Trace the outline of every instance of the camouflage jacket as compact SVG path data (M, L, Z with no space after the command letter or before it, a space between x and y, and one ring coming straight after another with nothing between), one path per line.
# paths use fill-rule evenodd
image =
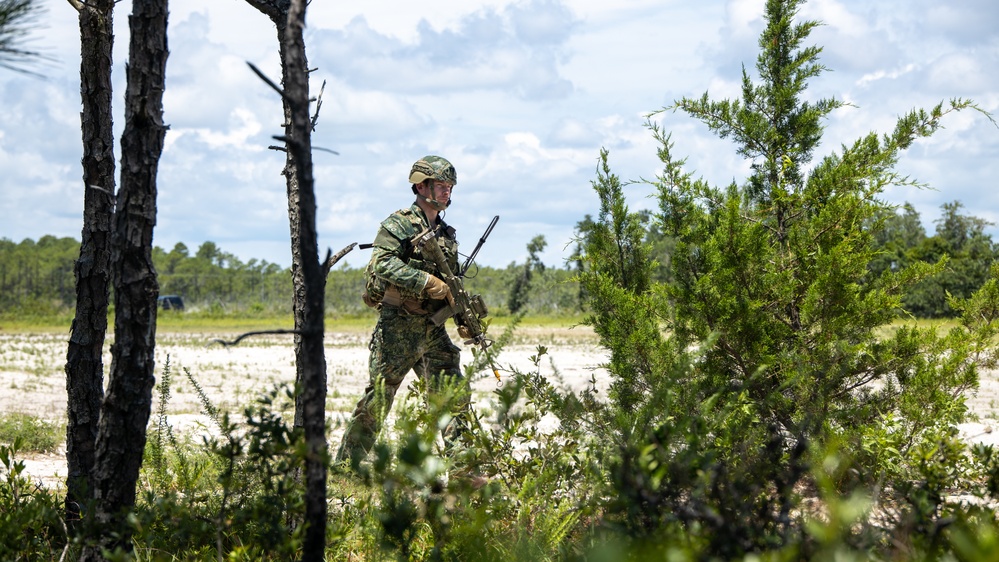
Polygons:
M395 285L404 299L424 300L423 290L430 274L441 277L435 264L429 260L425 260L419 250L412 245L412 238L429 227L429 222L423 212L415 202L411 207L397 211L382 222L373 244L373 252L366 269L366 291L376 301L380 301L388 285ZM457 269L457 244L454 229L448 226L438 217L434 226L440 226L440 234L437 239L452 271Z

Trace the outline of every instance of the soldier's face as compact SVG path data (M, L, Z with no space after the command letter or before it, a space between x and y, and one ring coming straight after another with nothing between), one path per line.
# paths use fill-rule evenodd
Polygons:
M447 202L450 198L453 185L442 181L433 181L432 184L433 190L431 194L431 183L429 182L422 184L418 187L418 191L425 197L435 199L439 201Z
M440 198L445 200L450 197L451 192L453 188L452 184L440 181L435 181L433 182L435 194Z

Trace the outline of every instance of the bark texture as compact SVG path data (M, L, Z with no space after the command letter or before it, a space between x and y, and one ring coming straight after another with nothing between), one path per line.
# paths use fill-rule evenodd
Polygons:
M136 486L146 440L146 430L150 414L154 381L154 356L158 285L151 257L153 230L156 218L156 177L166 129L161 116L167 54L167 0L133 0L133 11L130 17L130 46L125 99L125 127L122 136L121 188L117 197L113 236L112 273L115 303L115 336L108 390L102 406L98 432L93 480L96 517L101 534L99 544L84 549L80 560L101 560L100 548L130 550L130 534L123 516L135 504Z
M276 26L282 67L283 101L285 121L286 163L283 173L286 178L292 254L293 306L296 334L296 381L297 387L295 421L296 427L303 427L309 451L305 469L307 494L306 501L306 536L303 548L303 561L322 561L324 556L327 507L326 502L326 487L328 448L325 437L326 361L323 347L325 275L319 260L315 222L316 208L312 171L311 122L309 116L309 90L307 61L303 36L306 6L304 0L246 0L249 4L268 16Z
M326 385L325 375L326 367L325 356L314 358L303 348L302 335L307 329L306 310L307 306L306 281L303 263L301 231L301 209L303 205L296 161L296 152L290 145L286 150L286 162L282 173L286 178L292 259L291 269L293 285L293 312L296 334L295 339L296 361L296 383L302 389L305 378L305 364L317 360L322 362L323 389ZM289 17L292 0L246 0L249 4L264 13L276 25L280 58L282 62L282 83L286 89L283 100L285 137L294 140L293 121L293 111L287 92L288 84L294 79L291 74L301 75L305 82L305 96L308 100L308 69L303 42L301 51L294 62L289 62ZM301 392L296 396L295 427L305 427L303 396ZM311 184L309 188L312 201L312 219L314 223L315 202ZM311 140L307 152L309 159L308 167L311 183ZM306 131L311 139L311 126Z
M104 392L102 352L106 335L110 280L111 224L114 209L115 173L111 75L113 35L112 17L114 0L93 0L85 5L78 5L81 46L81 79L84 211L80 255L74 267L76 282L76 309L67 351L66 380L68 405L66 452L68 469L66 503L67 521L72 524L80 519L92 486L90 478L94 462L99 413Z
M293 238L297 238L298 253L301 257L304 298L295 297L295 319L302 318L301 343L298 350L298 362L300 373L300 401L308 453L306 460L306 533L302 560L320 562L324 559L327 508L326 499L326 469L328 454L325 435L326 365L323 343L324 335L324 300L325 276L319 259L316 226L316 203L314 189L311 138L312 125L309 114L309 79L303 35L306 7L305 0L292 0L289 12L283 59L285 95L291 114L287 148L294 161L298 188L297 208L298 222L292 224Z

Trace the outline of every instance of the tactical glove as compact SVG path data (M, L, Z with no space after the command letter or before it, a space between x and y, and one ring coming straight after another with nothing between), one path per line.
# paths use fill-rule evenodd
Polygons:
M459 337L463 340L471 340L472 338L471 330L466 326L462 325L458 325L457 330Z
M428 278L424 289L427 296L432 299L439 300L447 298L450 293L449 287L440 279L432 274L428 274Z

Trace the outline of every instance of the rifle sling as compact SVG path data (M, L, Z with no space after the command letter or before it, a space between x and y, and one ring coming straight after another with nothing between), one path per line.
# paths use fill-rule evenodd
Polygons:
M456 311L453 306L449 304L438 310L430 317L435 326L439 326L445 323L447 319L457 312Z

